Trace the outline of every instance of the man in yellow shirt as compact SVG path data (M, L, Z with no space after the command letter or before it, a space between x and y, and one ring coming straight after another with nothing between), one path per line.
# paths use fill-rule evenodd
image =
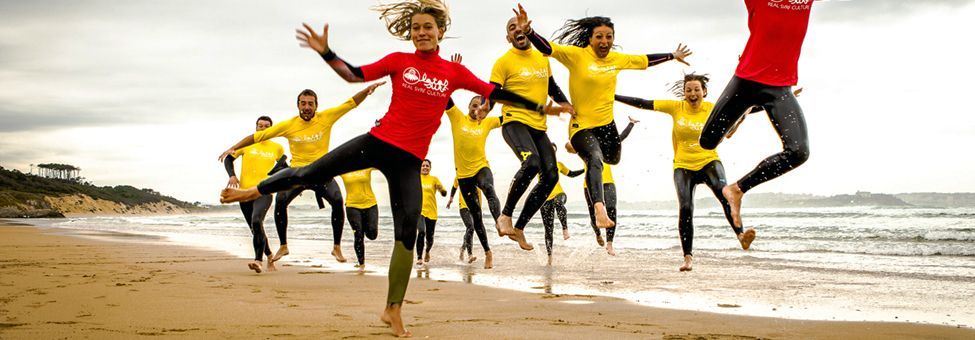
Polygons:
M351 172L341 175L346 191L346 213L348 221L354 232L354 248L358 263L355 267L361 272L365 272L365 260L364 239L376 240L378 233L378 204L371 187L371 172L376 169L368 168Z
M550 43L531 29L528 15L520 4L517 11L517 24L528 36L533 45L544 55L553 57L569 70L569 91L575 114L569 125L569 136L571 144L586 164L586 181L591 189L589 198L593 203L597 227L610 228L614 223L608 213L608 204L605 200L601 176L603 164L615 165L621 160L621 140L614 122L613 105L617 76L620 71L630 69L642 69L671 60L681 61L691 54L690 50L681 45L672 53L637 55L622 54L613 51L615 31L611 18L597 16L568 21L557 33L556 41L564 45Z
M293 158L292 167L303 167L322 157L329 151L330 132L335 122L345 114L356 107L379 86L386 82L379 82L368 86L340 105L317 112L318 104L317 93L307 88L296 97L299 115L283 122L273 125L267 129L246 137L225 152L221 159L235 150L276 137L284 137L288 139L291 153ZM342 230L344 226L344 209L340 190L333 178L324 185L311 187L297 187L278 193L275 202L275 222L281 245L272 260L276 261L289 253L287 245L287 206L305 190L314 190L318 196L328 201L332 209L331 218L334 244L332 254L338 262L345 262L340 246ZM319 206L323 209L323 204L319 200Z
M479 121L476 116L476 110L484 99L477 95L468 103L469 114L464 114L450 99L446 113L451 125L454 150L454 155L457 183L463 197L462 204L466 201L480 201L480 192L484 193L490 211L495 220L500 216L500 203L494 188L494 178L485 151L486 140L492 130L501 127L502 117L490 117ZM468 215L471 219L472 229L477 235L485 253L485 269L493 268L493 254L489 246L486 232L483 223L481 207L477 204L466 208Z
M546 133L546 116L532 111L505 104L502 109L503 124L502 134L506 142L521 162L521 167L512 180L506 201L500 217L496 218L499 235L507 235L525 250L530 250L534 247L526 241L523 229L543 205L547 197L558 181L558 174L555 155L550 146L551 142ZM511 18L506 25L507 41L512 45L511 49L496 61L493 67L490 82L505 89L537 102L545 102L550 96L562 106L568 106L568 101L553 79L547 58L532 48L524 31L516 23L516 18ZM537 174L538 181L529 194L516 223L512 224L513 210Z
M268 172L274 168L276 163L283 163L286 158L284 151L281 145L271 141L263 141L263 142L239 149L224 158L224 165L229 177L227 188L248 188L253 187L268 176ZM248 263L248 267L258 273L263 271L262 263L264 254L268 256L268 271L276 270L271 257L271 252L263 223L272 200L272 195L268 194L253 201L240 202L240 208L246 222L252 232L255 255L254 261ZM256 122L256 131L263 131L272 125L271 117L261 116ZM234 160L242 157L241 176L240 181L235 173Z
M424 159L421 164L421 179L422 195L421 220L418 225L417 248L417 261L416 266L424 269L430 260L430 250L432 249L436 224L438 218L437 209L436 194L438 193L442 196L446 196L447 192L437 177L430 175L432 164L429 159Z

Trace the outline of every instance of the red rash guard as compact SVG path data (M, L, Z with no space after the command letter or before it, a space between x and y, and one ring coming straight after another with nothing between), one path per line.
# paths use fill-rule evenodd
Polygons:
M488 99L495 86L476 78L464 65L444 60L435 52L425 52L417 51L413 53L393 53L372 64L361 66L364 80L371 81L390 75L393 93L388 111L369 132L377 138L402 149L421 159L425 158L433 135L440 125L442 116L450 96L456 89L467 89Z
M750 35L736 71L737 77L772 86L791 86L796 84L798 79L797 65L808 24L810 12L813 0L745 0L749 16L748 21Z

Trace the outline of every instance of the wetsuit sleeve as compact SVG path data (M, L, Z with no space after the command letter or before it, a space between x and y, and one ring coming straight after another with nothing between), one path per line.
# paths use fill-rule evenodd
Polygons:
M576 177L583 174L585 172L584 169L580 169L578 170L573 170L566 173L565 175L569 177Z
M621 142L627 138L631 132L632 128L636 125L632 122L630 122L620 135Z
M445 110L446 112L455 106L454 100L453 102L452 98L448 98L448 102L446 107Z
M355 76L359 78L364 78L363 73L360 67L357 67L350 64L343 59L338 57L331 48L330 50L324 53L320 54L324 61L330 64L334 61L338 61L344 64L351 72Z
M648 54L646 55L648 62L648 67L660 64L664 62L669 61L674 59L673 53L661 53L659 54Z
M615 100L622 103L638 108L648 110L654 110L654 100L645 100L640 98L623 96L619 95L615 95Z
M378 79L394 73L394 67L396 66L398 58L396 53L388 55L376 62L371 64L361 66L360 68L362 72L362 78L366 81L370 81Z
M451 200L453 199L458 188L458 181L455 179L449 194L449 200Z
M277 172L284 169L288 168L289 166L286 160L288 156L282 155L276 162L273 168L266 174L271 175L272 175Z
M228 177L236 177L234 166L234 162L236 158L232 155L228 155L228 156L224 158L224 163L225 169L228 175Z
M493 101L501 101L507 104L517 107L532 110L543 114L544 105L536 103L519 95L503 89L499 87L495 87L488 98Z
M527 37L534 47L544 55L548 56L553 53L553 48L551 44L544 38L540 35L533 29L531 33Z
M551 75L549 78L548 91L549 96L556 102L561 103L565 103L570 101L566 97L563 92L554 79Z
M292 124L292 120L287 120L273 125L264 130L255 132L253 136L255 144L272 138L284 136L288 131Z

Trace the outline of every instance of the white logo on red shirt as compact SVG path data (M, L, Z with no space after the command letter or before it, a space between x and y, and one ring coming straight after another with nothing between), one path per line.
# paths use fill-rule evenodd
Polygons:
M403 72L403 80L410 85L415 85L418 83L422 83L425 88L442 93L447 91L449 82L446 80L440 80L436 78L429 78L426 73L420 73L420 71L413 67L408 67Z
M812 0L769 0L768 5L769 7L773 8L791 10L806 10L810 9Z

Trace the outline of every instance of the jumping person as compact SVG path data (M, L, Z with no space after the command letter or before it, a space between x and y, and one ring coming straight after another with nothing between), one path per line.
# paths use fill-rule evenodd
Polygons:
M347 219L354 232L354 248L357 259L356 267L361 272L365 272L365 254L364 239L375 240L378 235L378 204L371 187L371 173L374 169L368 168L347 173L341 175L346 192L346 211Z
M229 177L227 187L247 189L255 186L268 176L268 172L274 168L276 163L283 163L286 159L282 145L266 139L265 141L238 150L224 158L225 169ZM253 236L253 245L255 253L255 260L248 263L248 268L258 273L263 271L262 264L264 255L267 255L268 272L276 270L263 224L265 218L272 201L272 194L264 195L253 201L243 202L239 204L245 220ZM260 116L256 122L256 131L262 131L274 124L269 116ZM234 160L242 157L241 176L239 180L235 173Z
M538 115L530 110L506 104L502 109L503 124L502 133L504 139L521 163L520 168L512 179L504 207L500 217L496 217L496 227L500 236L507 236L518 243L523 250L532 250L533 246L526 241L523 230L544 203L546 198L559 180L555 155L549 146L551 143L546 133L547 129L546 117ZM567 99L554 81L548 59L532 47L525 33L516 23L516 18L510 18L506 24L506 39L513 46L496 61L492 69L490 81L494 84L535 101L542 102L550 97L563 106L571 109ZM539 180L529 193L516 223L512 226L512 217L516 206L536 176Z
M451 100L446 111L451 127L453 142L454 158L457 182L462 196L461 204L467 207L473 230L477 235L485 251L485 269L493 268L493 254L488 244L487 236L483 222L480 204L466 205L466 201L480 202L480 193L484 194L492 215L496 220L500 214L500 203L494 188L494 178L486 156L485 149L486 140L490 132L495 129L501 127L502 117L494 117L478 120L476 114L480 103L484 101L483 97L475 96L468 104L468 114L464 114ZM453 61L460 62L460 56L455 54Z
M596 238L597 244L604 246L608 254L615 256L616 253L613 247L613 243L616 229L617 215L617 192L610 165L604 163L601 170L602 190L604 192L605 204L608 216L613 223L612 227L607 228L605 243L601 234L601 229L597 225L597 215L595 202L591 199L592 195L592 190L587 181L583 182L585 195L590 218L591 226ZM635 124L640 122L629 116L629 123L622 133L618 134L621 142L627 138ZM566 148L571 153L578 153L571 144L567 143Z
M749 190L760 184L780 176L803 164L810 155L807 129L803 112L791 89L798 81L797 65L807 28L813 0L795 0L787 4L771 1L745 0L750 35L734 75L717 101L701 133L700 146L707 150L714 150L753 107L763 107L781 141L784 150L763 160L751 171L734 183L725 186L721 193L729 203L734 226L742 227L740 211L743 196Z
M618 72L629 69L644 69L671 60L687 63L683 60L692 52L681 44L673 53L638 55L621 54L613 51L615 32L613 23L609 18L596 16L569 21L556 32L556 44L551 43L532 29L526 12L520 3L516 12L517 24L534 46L544 55L553 57L569 70L569 92L575 114L569 124L569 138L572 145L586 164L586 183L590 190L589 199L593 202L596 224L598 228L611 228L614 224L608 213L608 205L605 201L601 176L604 164L617 165L621 156L620 137L614 122L613 103Z
M363 101L379 84L372 84L338 106L317 112L318 104L317 94L309 89L304 90L296 97L300 115L279 123L245 138L229 151L255 143L277 137L287 137L293 160L291 166L297 168L307 166L328 152L331 129L336 121ZM345 262L340 245L345 216L343 202L340 189L333 178L321 185L316 185L296 187L277 194L275 202L275 222L281 246L271 261L276 261L289 253L287 242L288 205L305 190L313 190L319 200L319 207L323 208L322 197L331 205L331 221L333 240L333 249L331 253L338 262Z
M305 23L304 31L298 30L298 41L321 56L338 75L349 82L370 81L389 76L394 86L389 110L368 133L352 139L306 167L281 171L254 188L247 190L225 189L221 194L221 202L253 200L265 193L281 191L296 186L322 182L346 172L373 167L384 174L389 184L395 243L390 261L388 296L381 320L390 325L396 336L407 337L413 334L404 328L401 311L411 272L411 258L416 239L422 196L420 181L421 160L425 158L432 136L438 127L449 97L454 90L467 89L488 99L534 109L539 115L548 114L556 115L567 110L555 105L534 102L480 80L462 65L439 58L439 44L448 28L449 18L444 3L433 0L398 2L377 7L387 24L387 30L397 38L411 41L417 50L412 53L392 53L375 63L359 67L353 66L337 56L328 44L328 27L326 23L321 36ZM487 103L479 109L479 119L487 115Z
M558 181L554 188L547 198L541 209L541 213L545 234L544 236L546 249L548 257L548 265L552 265L552 255L555 221L556 214L561 224L562 228L563 239L567 241L570 237L568 230L566 205L567 197ZM559 173L571 177L575 177L584 173L583 169L571 171L561 162L557 162L557 166ZM555 152L557 150L556 144L552 143L551 146Z
M465 199L461 194L458 206L459 214L465 227L465 231L460 249L459 260L464 261L464 253L466 252L468 257L467 262L472 263L478 258L473 255L472 244L475 231L473 219ZM456 178L451 189L446 206L449 210L459 186ZM483 228L478 236L482 245L486 252L491 251L487 243L486 233ZM480 204L480 193L478 189L477 198L479 206ZM491 269L486 260L485 269Z
M430 260L430 251L433 245L436 223L438 218L437 209L436 194L438 193L442 196L446 196L447 193L439 179L435 176L429 175L433 165L429 159L423 159L421 166L421 174L420 178L423 195L421 212L422 220L418 225L417 246L417 260L416 265L418 268L426 266Z
M647 100L617 95L615 100L638 108L663 112L669 114L673 119L672 140L674 152L674 181L679 207L678 231L684 256L684 262L679 271L688 271L692 270L692 261L694 194L696 185L704 183L709 188L721 204L726 217L742 247L747 250L755 235L755 230L750 228L743 232L741 227L735 224L731 216L731 209L721 190L726 184L724 168L716 151L703 149L699 143L702 128L713 107L712 103L704 101L708 93L707 86L709 79L706 75L686 74L682 81L675 83L672 90L682 101L666 100Z

